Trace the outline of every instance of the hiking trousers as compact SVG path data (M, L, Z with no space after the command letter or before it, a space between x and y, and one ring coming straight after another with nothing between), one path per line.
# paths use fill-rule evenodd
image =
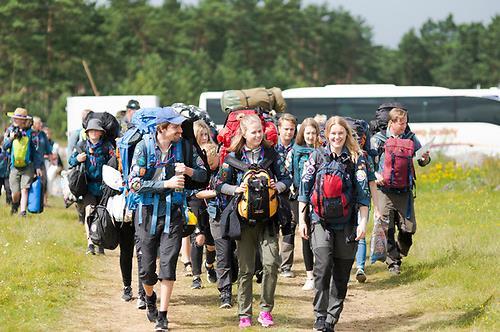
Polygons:
M294 258L295 238L296 222L298 214L297 215L298 209L298 201L294 201L290 202L292 213L292 230L291 234L283 235L280 248L281 264L280 269L283 271L292 269Z
M315 317L326 317L326 321L334 326L340 318L347 291L347 286L357 247L357 242L347 243L346 238L348 234L352 232L352 227L348 226L344 229L338 230L327 230L320 224L313 224L311 234L311 243L314 256L314 265L313 270L314 274L315 294L313 305Z
M276 230L273 235L270 234L269 225L265 222L259 222L254 226L242 225L241 234L241 238L237 243L237 252L239 265L238 290L238 313L240 317L244 316L248 317L252 317L252 307L253 293L252 284L255 267L255 258L256 252L259 248L262 256L263 274L260 304L261 311L271 312L274 306L274 299L280 262L278 239L278 234Z
M234 265L234 248L233 241L229 239L222 238L222 230L219 221L210 217L210 230L213 237L216 250L216 264L217 286L220 291L227 286L231 286L232 282L232 274L237 273L237 269Z

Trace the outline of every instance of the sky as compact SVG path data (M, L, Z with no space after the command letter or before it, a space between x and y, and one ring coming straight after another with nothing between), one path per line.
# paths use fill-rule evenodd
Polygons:
M375 44L396 48L402 36L412 28L419 29L423 23L429 19L438 20L444 20L451 12L455 23L481 22L488 25L494 15L500 15L500 0L303 0L303 4L321 4L325 3L334 8L342 7L353 15L362 17L367 25L372 27L373 40ZM187 4L196 4L199 0L181 0ZM151 0L151 4L160 4L163 0Z

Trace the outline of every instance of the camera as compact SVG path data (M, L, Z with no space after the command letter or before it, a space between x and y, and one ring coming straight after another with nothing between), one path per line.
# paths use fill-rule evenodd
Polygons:
M12 132L14 133L14 139L21 139L23 135L23 131L22 129L18 127L14 127Z

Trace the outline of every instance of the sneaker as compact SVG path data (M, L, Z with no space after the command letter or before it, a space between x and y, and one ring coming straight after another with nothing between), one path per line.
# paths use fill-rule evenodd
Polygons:
M132 288L129 286L127 286L123 288L123 293L121 299L126 302L127 302L131 301L133 297L132 294Z
M105 252L103 247L98 247L98 253L97 251L98 255L105 255Z
M240 317L239 323L239 327L242 328L246 328L251 326L252 324L251 319L250 317L242 316L244 317Z
M270 312L267 312L263 311L259 313L258 322L264 327L274 326L273 318Z
M158 316L158 319L156 320L155 331L167 332L168 330L168 319Z
M86 252L87 255L95 255L95 248L93 244L89 244L87 249Z
M154 322L156 321L158 316L158 312L156 303L157 297L155 292L154 291L151 297L146 296L147 313L147 317L150 322Z
M146 308L146 302L144 296L140 295L137 300L137 309L141 310L145 310Z
M400 273L400 266L395 264L388 266L388 271L393 275L399 275Z
M313 326L313 330L316 331L323 331L325 330L326 318L327 317L321 316L319 317L317 317L315 322Z
M263 271L261 270L255 272L256 280L257 284L261 284L262 282L263 275Z
M329 332L334 332L334 329L335 325L331 323L326 322L325 325L324 330L322 331Z
M294 278L295 276L294 272L287 268L281 271L280 276L284 278Z
M227 285L229 286L225 286L221 291L220 298L221 304L219 308L224 309L228 309L232 307L232 298L231 285Z
M363 283L367 280L366 275L363 269L357 269L356 275L356 279L359 283Z
M22 211L19 213L19 217L24 218L28 217L27 216L27 215L26 211Z
M184 263L184 268L183 273L184 271L184 276L188 277L193 276L192 270L192 266L191 263Z
M11 207L11 209L10 214L13 215L17 213L18 212L19 204L20 203L13 203Z
M302 288L302 290L307 291L314 290L314 279L312 278L306 278L306 280Z
M216 272L213 264L212 267L207 267L207 265L205 261L205 266L207 273L207 281L210 283L216 283L217 281L217 277Z
M191 289L201 289L202 287L202 282L200 277L198 276L196 277L194 277L192 282Z

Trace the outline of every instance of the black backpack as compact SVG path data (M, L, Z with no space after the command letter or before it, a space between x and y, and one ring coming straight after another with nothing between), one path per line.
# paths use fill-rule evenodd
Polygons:
M86 218L89 230L89 237L93 244L105 249L114 250L118 246L119 242L119 237L118 232L114 224L110 215L105 206L101 205L97 205L95 206L91 206Z
M407 111L406 107L400 103L396 102L387 102L389 103L384 103L380 105L375 113L375 119L371 120L369 125L371 136L378 132L382 132L385 134L388 125L389 119L389 112L394 108L400 108ZM407 126L406 130L409 131L409 126Z
M201 148L197 142L196 138L194 134L193 125L197 119L189 118L182 123L182 129L183 131L182 136L186 143L182 145L183 149L182 153L185 164L190 167L194 166L193 153L194 149L202 160L204 165L207 172L207 176L204 182L198 182L194 181L189 177L185 176L185 189L204 189L208 186L211 175L211 170L209 165L207 156L206 151Z
M97 119L100 121L102 128L106 131L102 139L110 141L115 148L117 143L115 141L118 136L119 138L121 128L120 124L116 118L112 114L105 112L96 112L91 111L87 115L83 120L82 124L84 129L86 129L89 121L92 119Z

